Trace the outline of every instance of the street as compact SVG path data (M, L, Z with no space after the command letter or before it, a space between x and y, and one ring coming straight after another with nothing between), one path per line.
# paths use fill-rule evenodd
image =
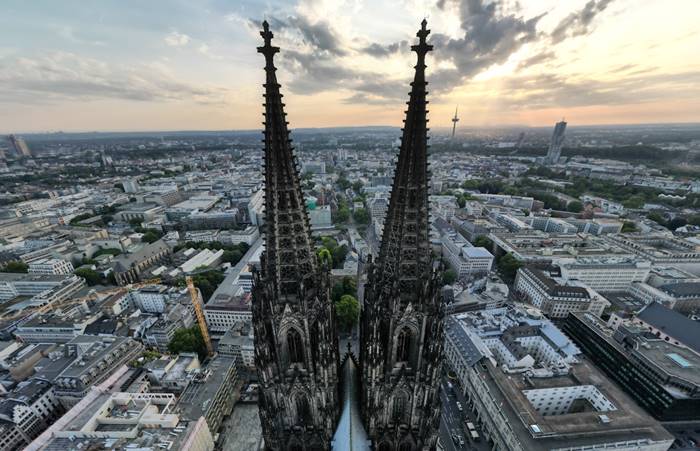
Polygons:
M473 451L488 451L491 447L482 439L477 442L472 441L466 431L466 423L470 422L474 424L480 436L481 434L481 429L478 424L475 416L468 407L468 403L461 394L455 380L450 382L454 388L449 388L447 376L443 376L440 393L442 405L442 414L439 434L441 444L446 451L460 451L464 450ZM465 444L455 443L453 436L461 437ZM459 402L462 406L461 413L457 403Z

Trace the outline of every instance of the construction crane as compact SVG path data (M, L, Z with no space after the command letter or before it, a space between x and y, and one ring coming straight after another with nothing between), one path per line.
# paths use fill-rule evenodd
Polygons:
M203 303L199 291L194 285L192 277L189 274L186 278L186 282L189 293L191 297L192 303L197 321L207 350L208 357L212 357L214 353L212 342L208 330L203 310Z

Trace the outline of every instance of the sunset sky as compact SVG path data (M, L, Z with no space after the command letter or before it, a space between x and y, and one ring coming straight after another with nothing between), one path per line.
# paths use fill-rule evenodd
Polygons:
M415 59L410 49L421 20L427 17L434 49L427 59L431 126L446 127L458 104L462 125L550 125L564 116L571 125L667 122L700 122L700 0L346 0L254 1L132 0L96 1L74 0L3 0L0 15L0 132L253 129L260 127L264 57L256 53L261 19L270 21L276 44L282 48L276 62L292 127L314 127L400 124Z

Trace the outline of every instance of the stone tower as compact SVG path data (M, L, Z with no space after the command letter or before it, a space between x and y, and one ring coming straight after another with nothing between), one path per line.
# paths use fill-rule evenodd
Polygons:
M265 218L263 227L265 250L261 259L261 270L254 275L253 298L253 322L255 341L255 357L260 386L259 413L267 449L277 451L324 451L328 449L339 415L338 385L339 357L334 307L330 299L330 269L318 260L312 241L309 222L299 181L299 170L292 146L273 59L279 48L271 45L272 36L268 23L264 21L262 35L265 44L257 50L265 56L266 64L265 100L264 161Z
M360 362L362 374L362 414L366 429L377 451L425 451L435 449L440 417L439 386L443 349L442 309L439 297L440 276L432 260L429 233L427 140L425 56L433 47L425 42L429 32L425 19L418 33L419 43L411 47L418 55L404 125L393 185L378 258L370 265L361 318Z

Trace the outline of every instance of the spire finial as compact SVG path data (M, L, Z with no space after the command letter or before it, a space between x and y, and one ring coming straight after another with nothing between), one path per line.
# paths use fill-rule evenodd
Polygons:
M260 33L264 40L264 46L257 48L257 51L265 56L266 60L266 69L274 68L273 62L273 58L275 53L279 52L279 47L272 46L271 41L274 36L269 27L269 23L265 19L262 24L263 25L263 29Z
M426 44L427 37L430 33L430 31L427 27L427 20L423 19L421 23L421 28L416 35L419 39L419 43L411 47L412 51L417 52L419 60L423 59L426 54L433 49L432 45Z

